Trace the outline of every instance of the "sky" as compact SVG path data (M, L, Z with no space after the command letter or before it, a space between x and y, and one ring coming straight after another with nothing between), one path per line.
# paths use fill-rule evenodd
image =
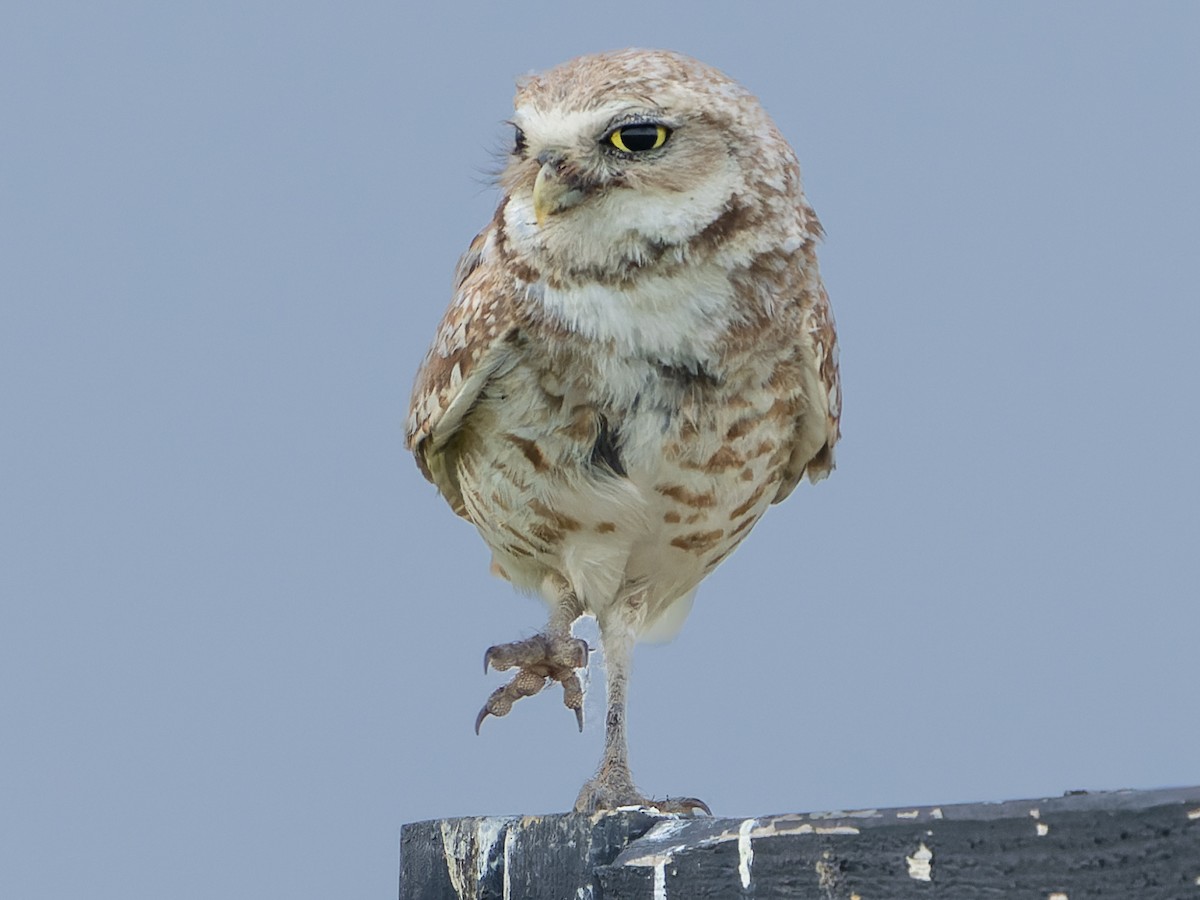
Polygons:
M703 584L688 623L672 643L637 648L630 697L631 762L638 784L651 795L696 795L727 816L1050 796L1074 789L1146 788L1200 783L1200 588L1197 248L1200 231L1200 5L1192 3L604 3L239 3L6 3L0 17L0 895L9 898L395 897L401 824L429 818L566 811L598 760L603 738L603 673L593 663L584 734L550 690L472 734L475 713L503 676L481 672L484 648L534 633L545 609L489 574L487 548L424 481L402 445L411 380L449 298L453 264L499 200L488 174L506 140L514 78L585 52L629 46L672 47L719 67L755 91L800 155L808 194L828 233L819 258L840 329L845 407L837 473L771 510L746 543Z

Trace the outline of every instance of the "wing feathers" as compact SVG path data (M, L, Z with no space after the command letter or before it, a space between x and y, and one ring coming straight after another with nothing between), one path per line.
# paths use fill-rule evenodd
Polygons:
M489 272L488 257L495 252L492 225L476 236L458 263L455 275L455 295L438 328L436 336L417 375L406 425L406 445L414 454L424 476L434 483L459 514L464 514L462 499L452 468L440 458L489 381L513 362L514 355L511 337L515 329L510 296Z
M834 448L840 436L841 393L836 329L827 294L816 272L816 263L813 259L808 295L813 298L812 303L804 312L802 319L802 332L807 338L806 356L811 358L811 369L807 374L804 393L808 396L805 413L797 421L792 453L784 468L783 478L773 502L777 503L785 499L806 475L811 483L816 483L829 475L835 467Z

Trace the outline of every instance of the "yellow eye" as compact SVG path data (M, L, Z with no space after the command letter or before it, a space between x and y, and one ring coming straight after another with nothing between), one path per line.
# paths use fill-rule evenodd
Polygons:
M660 124L631 124L616 129L608 136L608 141L619 150L628 153L637 153L660 148L664 145L671 133L668 128Z

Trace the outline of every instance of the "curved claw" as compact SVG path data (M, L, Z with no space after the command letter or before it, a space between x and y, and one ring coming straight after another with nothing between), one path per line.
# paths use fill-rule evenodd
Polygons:
M576 716L579 732L582 733L584 724L584 719L583 712L582 708L576 708L574 711Z
M492 645L485 650L484 659L484 674L488 674L490 668L495 667L498 671L502 671L508 666L496 666L494 661L496 657L502 649L502 645Z
M578 653L575 660L568 661L572 668L579 669L586 668L588 665L589 657L592 649L584 639L575 639L577 642L576 646Z
M474 729L477 736L480 734L481 725L486 718L490 713L486 705L480 710L475 721Z

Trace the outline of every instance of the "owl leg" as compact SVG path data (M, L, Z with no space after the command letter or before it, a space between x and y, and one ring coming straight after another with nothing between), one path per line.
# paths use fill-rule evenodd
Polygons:
M626 694L635 632L624 623L606 622L603 618L600 622L606 670L607 702L605 745L600 765L595 776L582 787L575 804L575 811L585 813L628 806L655 808L662 812L688 814L701 810L711 815L710 807L696 798L668 798L660 801L647 798L639 792L634 783L629 765L626 726Z
M564 705L574 711L581 732L583 725L583 689L575 670L586 667L589 650L587 643L572 636L570 627L583 613L583 608L570 584L560 577L547 578L547 593L552 599L552 613L546 629L529 639L491 646L485 653L484 668L493 667L499 671L517 668L518 672L511 681L494 691L478 714L475 725L476 734L487 715L505 716L517 700L540 692L551 679L562 684Z

